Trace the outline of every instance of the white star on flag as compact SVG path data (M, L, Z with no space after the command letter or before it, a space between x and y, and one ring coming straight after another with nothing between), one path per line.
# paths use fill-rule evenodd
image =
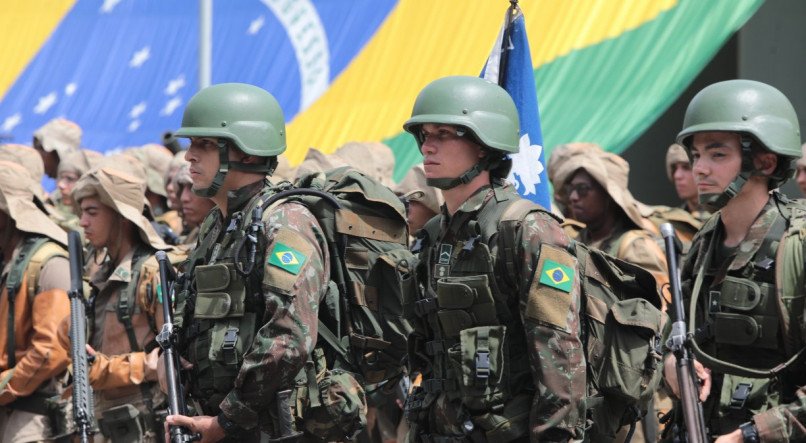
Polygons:
M39 114L43 114L49 110L57 101L57 95L55 91L45 96L39 98L37 105L34 108L34 113Z
M186 85L185 78L184 74L180 74L177 78L170 80L167 86L164 91L166 95L174 95L182 88Z
M141 102L132 107L132 108L129 113L129 117L133 119L136 119L145 112L147 108L147 104L145 101L141 101Z
M109 13L113 11L113 9L123 0L104 0L103 4L100 9L99 12L104 13Z
M140 120L133 120L128 126L127 128L128 132L134 132L139 128L141 124Z
M536 186L541 182L540 175L543 171L544 167L540 160L543 147L539 145L532 145L530 141L529 134L525 134L520 138L519 147L519 153L511 155L513 167L507 180L519 188L518 180L513 176L517 175L525 189L519 191L524 196L532 194L536 194Z
M166 116L170 116L182 103L182 99L179 97L174 97L166 103L160 112L160 115Z
M138 68L144 64L150 57L150 46L146 46L134 53L132 57L129 62L129 66L133 68Z
M64 92L65 96L72 96L75 92L77 89L77 85L75 82L71 82L65 86Z
M248 35L253 35L257 34L264 25L265 21L265 18L262 14L261 16L251 22L247 32Z
M6 118L3 122L0 128L5 132L10 132L22 121L21 114L18 112Z

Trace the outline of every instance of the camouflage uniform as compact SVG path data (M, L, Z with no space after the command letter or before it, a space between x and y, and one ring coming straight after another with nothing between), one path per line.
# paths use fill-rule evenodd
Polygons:
M4 325L0 331L0 441L15 443L47 440L53 437L45 400L63 390L60 379L69 363L67 352L55 344L58 324L70 313L66 291L70 283L69 268L65 249L66 235L37 205L41 203L32 191L38 184L28 178L29 171L15 164L0 160L0 209L8 218L8 223L17 222L15 227L9 226L0 233L3 238L15 231L22 235L12 250L2 251L7 259L0 275L2 290L0 294L0 317Z
M440 215L427 222L411 250L420 254L416 273L422 292L410 296L404 305L404 312L416 329L410 338L410 363L412 370L422 372L422 382L408 398L407 415L412 427L409 438L419 442L516 441L565 441L584 438L586 370L584 352L580 338L580 280L576 258L565 250L570 241L555 218L537 205L522 199L504 180L512 166L508 154L518 152L519 124L516 107L505 90L483 79L457 76L434 80L419 93L411 117L403 127L415 136L427 163L432 154L441 160L430 163L439 166L453 159L438 155L444 145L452 151L469 150L459 164L470 168L456 176L438 177L451 168L426 166L427 184L442 189L447 202L454 189L472 193L451 214L446 203Z
M307 208L297 203L283 203L264 213L255 270L245 278L235 273L233 266L234 245L248 227L251 207L262 197L273 192L267 182L258 182L231 193L228 205L229 214L225 219L216 207L203 223L197 246L190 254L186 278L197 290L197 294L188 294L187 309L178 312L176 322L186 333L183 343L183 356L194 365L189 394L200 403L204 415L224 414L243 430L237 438L251 441L262 431L272 434L272 423L268 412L275 406L275 393L294 385L294 380L316 347L318 306L326 291L330 267L324 235L316 220ZM225 264L235 280L230 288L220 289L234 297L243 296L240 309L246 312L238 318L205 315L204 310L211 310L211 305L198 297L211 290L199 278L200 273ZM224 334L231 325L239 334L231 356L225 348ZM300 265L285 265L272 257L290 249ZM238 231L228 231L227 226L234 225ZM246 221L232 225L233 221L241 218Z
M708 181L710 170L720 167L703 153L713 146L726 143L714 137L735 137L736 146L726 151L728 155L741 155L740 170L720 192L699 192L699 202L715 212L695 237L690 250L683 260L681 276L688 333L694 333L692 349L697 360L710 370L711 390L703 406L706 427L712 436L736 432L746 441L802 441L806 439L806 373L801 355L805 346L804 304L806 275L804 268L806 245L804 222L806 208L801 201L789 201L775 190L792 176L800 150L800 135L797 114L786 96L770 85L748 80L731 80L710 85L698 93L689 104L677 142L691 150L697 148L700 159L694 161L694 171ZM726 246L727 228L733 222L723 217L725 211L739 212L745 208L736 206L741 200L733 198L749 187L747 200L752 203L766 197L766 203L735 248ZM762 170L753 159L756 154L776 154L775 170ZM750 180L754 175L766 178L766 193L760 180ZM708 161L703 169L697 170L697 161ZM694 142L698 134L702 137L699 147Z

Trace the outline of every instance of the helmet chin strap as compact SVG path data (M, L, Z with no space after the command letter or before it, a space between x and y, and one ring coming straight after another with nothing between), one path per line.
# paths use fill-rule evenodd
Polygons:
M699 194L698 199L700 204L706 209L711 212L715 212L723 208L733 198L738 195L751 176L755 175L759 175L753 164L751 151L752 139L746 136L742 135L741 139L742 159L741 171L728 186L725 190L720 193L707 193Z
M454 188L460 185L467 184L480 175L482 171L493 169L500 164L501 159L495 158L488 153L488 155L484 157L477 163L458 177L454 178L427 178L426 183L430 186L438 188L442 190L446 190Z
M220 163L218 171L215 176L212 183L207 188L201 188L191 187L194 194L200 197L209 198L214 197L218 192L223 184L224 179L230 168L228 156L228 149L227 142L219 139L218 143L219 159Z

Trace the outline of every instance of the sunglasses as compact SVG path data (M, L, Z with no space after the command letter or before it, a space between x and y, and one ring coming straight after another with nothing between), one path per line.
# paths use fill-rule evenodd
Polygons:
M586 183L579 183L574 185L567 185L566 190L567 194L569 198L575 191L579 198L585 198L589 192L594 188Z

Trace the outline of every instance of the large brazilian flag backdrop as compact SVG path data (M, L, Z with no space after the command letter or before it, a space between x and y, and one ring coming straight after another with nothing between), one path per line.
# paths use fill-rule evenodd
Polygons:
M412 138L400 130L420 89L433 79L447 75L478 75L492 47L509 1L503 0L221 0L213 2L213 83L236 81L261 85L276 96L287 114L289 148L286 154L293 165L302 161L309 146L330 152L348 141L384 141L393 149L397 160L394 179L400 180L410 166L421 160ZM0 26L5 32L0 44L0 138L6 142L29 143L33 130L58 115L75 120L84 128L84 146L102 151L157 141L163 131L179 127L182 109L197 88L198 0L0 0ZM758 9L762 0L593 0L579 1L521 0L531 47L546 152L554 145L577 140L594 141L617 153L622 151L673 102L727 39Z

